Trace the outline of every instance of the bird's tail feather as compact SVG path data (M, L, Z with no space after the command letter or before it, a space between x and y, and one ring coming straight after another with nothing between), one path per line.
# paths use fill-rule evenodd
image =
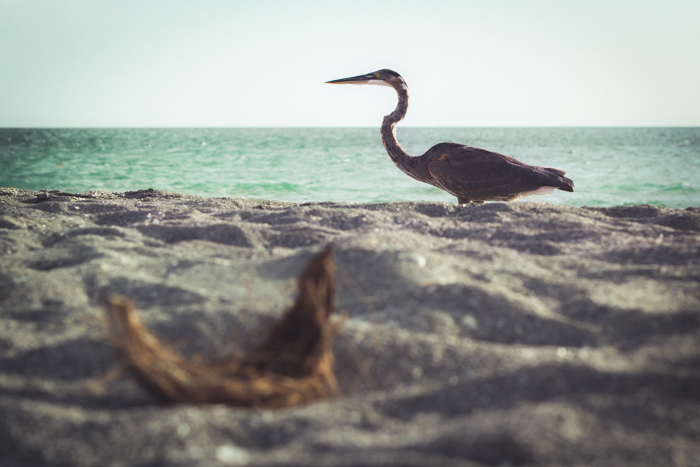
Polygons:
M574 191L574 182L570 179L564 176L566 172L562 170L553 168L539 168L539 171L542 178L543 185L548 186L553 186L563 191L572 192Z

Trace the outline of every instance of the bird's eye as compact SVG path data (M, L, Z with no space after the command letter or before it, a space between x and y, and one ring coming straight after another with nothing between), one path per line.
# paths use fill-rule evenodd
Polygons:
M379 75L381 74L377 73L374 75L378 78L381 76Z

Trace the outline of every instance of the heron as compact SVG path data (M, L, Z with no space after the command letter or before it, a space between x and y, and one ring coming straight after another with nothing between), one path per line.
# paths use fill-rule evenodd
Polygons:
M411 156L398 143L395 132L395 125L404 118L407 112L409 100L408 87L404 79L397 72L387 69L382 69L371 73L325 82L331 84L378 85L392 87L398 93L398 105L392 113L384 117L381 129L382 141L389 156L397 167L412 178L439 188L456 197L459 205L474 203L480 204L486 201L512 201L526 196L551 194L555 189L573 193L574 182L564 176L566 172L559 169L528 165L508 156L487 150L454 143L438 143L420 156Z

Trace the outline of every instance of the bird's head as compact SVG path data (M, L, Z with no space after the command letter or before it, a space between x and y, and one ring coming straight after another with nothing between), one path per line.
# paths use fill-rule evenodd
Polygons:
M396 88L398 86L408 87L400 75L394 71L387 69L383 69L371 73L347 78L339 79L326 82L328 84L346 84L369 85L382 85Z

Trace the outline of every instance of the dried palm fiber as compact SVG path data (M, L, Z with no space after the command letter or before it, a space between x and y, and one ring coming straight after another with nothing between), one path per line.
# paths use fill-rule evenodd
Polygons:
M339 391L333 370L332 337L337 331L338 325L331 323L335 296L334 268L329 248L311 259L298 279L298 295L294 304L272 327L266 339L248 355L224 361L207 361L202 358L187 359L169 344L162 342L147 330L137 317L134 306L128 299L116 296L109 297L106 301L110 338L122 367L133 375L145 388L162 401L184 403L222 403L237 406L278 407L295 406L315 399L336 395Z

